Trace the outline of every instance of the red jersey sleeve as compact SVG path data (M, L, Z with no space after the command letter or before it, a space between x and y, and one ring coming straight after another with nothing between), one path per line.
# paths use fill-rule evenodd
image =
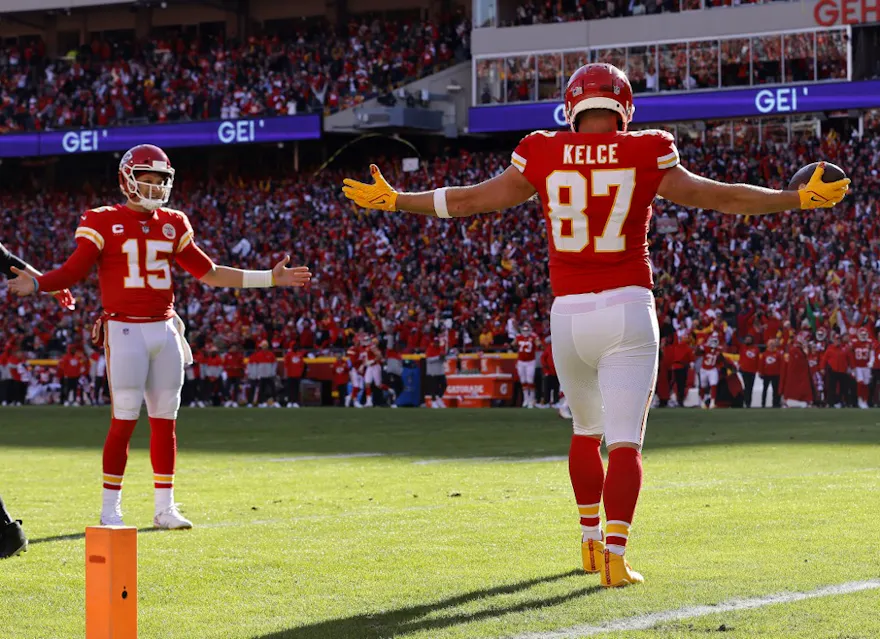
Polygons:
M182 253L185 248L194 243L194 232L188 217L182 211L174 211L179 218L179 222L182 227L182 232L175 248L175 253L177 254Z
M111 207L100 207L102 208L86 211L80 218L80 222L75 233L75 238L79 241L84 239L92 243L97 249L99 253L104 250L105 240L105 224L101 214Z
M544 177L540 175L538 170L540 140L547 138L551 138L557 134L550 131L538 130L529 134L522 139L512 153L511 158L511 164L521 172L537 190L539 187L539 183L543 181Z
M680 157L672 135L666 131L658 130L654 130L650 132L653 133L657 142L656 146L657 168L663 170L673 168L680 164Z
M61 267L44 274L37 278L40 290L52 292L67 289L84 278L97 261L104 246L103 225L100 220L99 215L100 211L92 210L85 213L81 216L79 225L75 233L77 247L74 252Z
M214 263L194 241L194 233L187 216L181 212L178 212L184 229L175 249L175 261L192 276L200 279L214 267Z

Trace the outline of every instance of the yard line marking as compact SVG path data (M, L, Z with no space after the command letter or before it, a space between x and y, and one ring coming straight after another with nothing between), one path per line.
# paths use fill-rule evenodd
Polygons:
M714 605L701 605L618 619L595 625L585 624L555 631L525 633L514 636L510 639L572 639L622 631L647 630L660 623L687 619L720 613L754 609L772 605L795 602L815 598L847 594L880 588L880 578L828 586L805 592L784 592L747 599L736 599Z

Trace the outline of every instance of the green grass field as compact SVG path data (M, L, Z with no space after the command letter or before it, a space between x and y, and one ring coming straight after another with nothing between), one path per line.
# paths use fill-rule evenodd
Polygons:
M587 637L600 625L658 612L880 579L880 413L873 411L652 411L644 454L645 482L627 556L647 580L645 585L609 592L598 587L598 576L579 573L579 527L564 461L571 428L550 411L498 410L183 410L181 413L176 497L196 527L188 532L151 531L152 491L146 419L141 422L132 445L123 501L127 524L139 527L139 622L141 639L181 639ZM23 519L33 545L24 556L0 563L0 639L70 639L84 637L84 527L96 524L100 506L101 448L108 421L107 409L0 409L0 492L14 515ZM645 630L613 630L606 637L715 637L880 638L880 581L866 590L687 618L661 619Z

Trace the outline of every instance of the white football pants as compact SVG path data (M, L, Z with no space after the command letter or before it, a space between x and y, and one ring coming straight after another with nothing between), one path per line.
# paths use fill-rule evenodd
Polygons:
M517 361L516 370L521 384L526 385L534 385L536 370L536 360L529 361Z
M173 318L165 321L145 323L130 323L111 320L105 324L105 350L113 416L118 419L135 420L139 417L141 406L145 399L149 416L167 419L176 419L181 401L181 391L184 377L185 345Z
M658 362L659 332L653 295L649 289L631 286L598 293L556 297L551 310L551 328L553 355L561 388L571 409L575 435L604 436L607 445L624 442L642 445L645 425L655 386Z

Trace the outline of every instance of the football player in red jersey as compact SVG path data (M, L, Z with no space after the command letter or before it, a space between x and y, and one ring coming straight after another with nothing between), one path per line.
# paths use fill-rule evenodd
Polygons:
M863 326L858 329L855 342L853 343L854 369L855 379L857 386L857 404L859 408L868 409L868 392L871 379L871 369L875 355L873 339L872 341L868 328Z
M373 387L382 388L382 354L378 344L378 339L365 335L362 341L362 348L361 353L363 365L364 383L366 397L365 402L365 407L374 407L373 392Z
M573 73L566 87L564 109L571 131L537 131L525 137L512 153L511 166L496 177L473 186L441 188L423 193L397 193L371 164L372 184L344 179L343 194L363 208L412 212L446 219L493 212L521 204L537 194L542 202L549 241L550 280L555 298L550 315L556 370L573 415L574 434L569 455L570 474L581 517L584 570L600 573L603 586L622 586L643 581L623 557L642 480L641 447L656 374L659 340L647 239L652 201L658 195L677 204L727 213L752 215L832 206L844 198L850 180L823 183L824 165L820 164L801 191L781 191L741 184L725 184L697 176L681 166L672 135L660 130L627 131L634 112L631 85L623 72L609 64L587 64ZM599 448L604 435L610 455L606 478ZM604 497L607 522L604 536L600 526L599 506Z
M119 165L118 182L126 202L85 211L76 231L77 248L61 268L36 277L20 269L12 268L19 276L10 282L10 289L21 297L42 290L63 290L82 280L97 263L103 311L93 335L105 348L112 403L112 419L103 454L104 489L101 525L122 525L121 490L130 439L145 399L151 426L151 459L154 472L155 504L154 525L161 528L189 528L193 525L181 515L173 498L173 480L176 458L176 420L181 398L185 364L192 364L191 352L185 340L183 324L174 311L172 260L204 284L217 287L258 288L305 285L311 277L307 267L287 268L288 255L271 270L255 271L216 265L195 243L189 220L183 212L167 208L175 173L165 152L152 145L138 145L124 154Z
M717 333L712 333L701 348L702 354L699 375L700 388L702 392L701 401L702 408L714 409L717 396L717 388L719 380L719 371L722 352ZM705 392L708 390L708 398Z
M533 333L530 323L523 323L520 334L516 336L515 341L518 353L517 360L517 372L523 391L523 408L535 408L535 387L534 383L536 368L536 354L539 343L537 336Z

